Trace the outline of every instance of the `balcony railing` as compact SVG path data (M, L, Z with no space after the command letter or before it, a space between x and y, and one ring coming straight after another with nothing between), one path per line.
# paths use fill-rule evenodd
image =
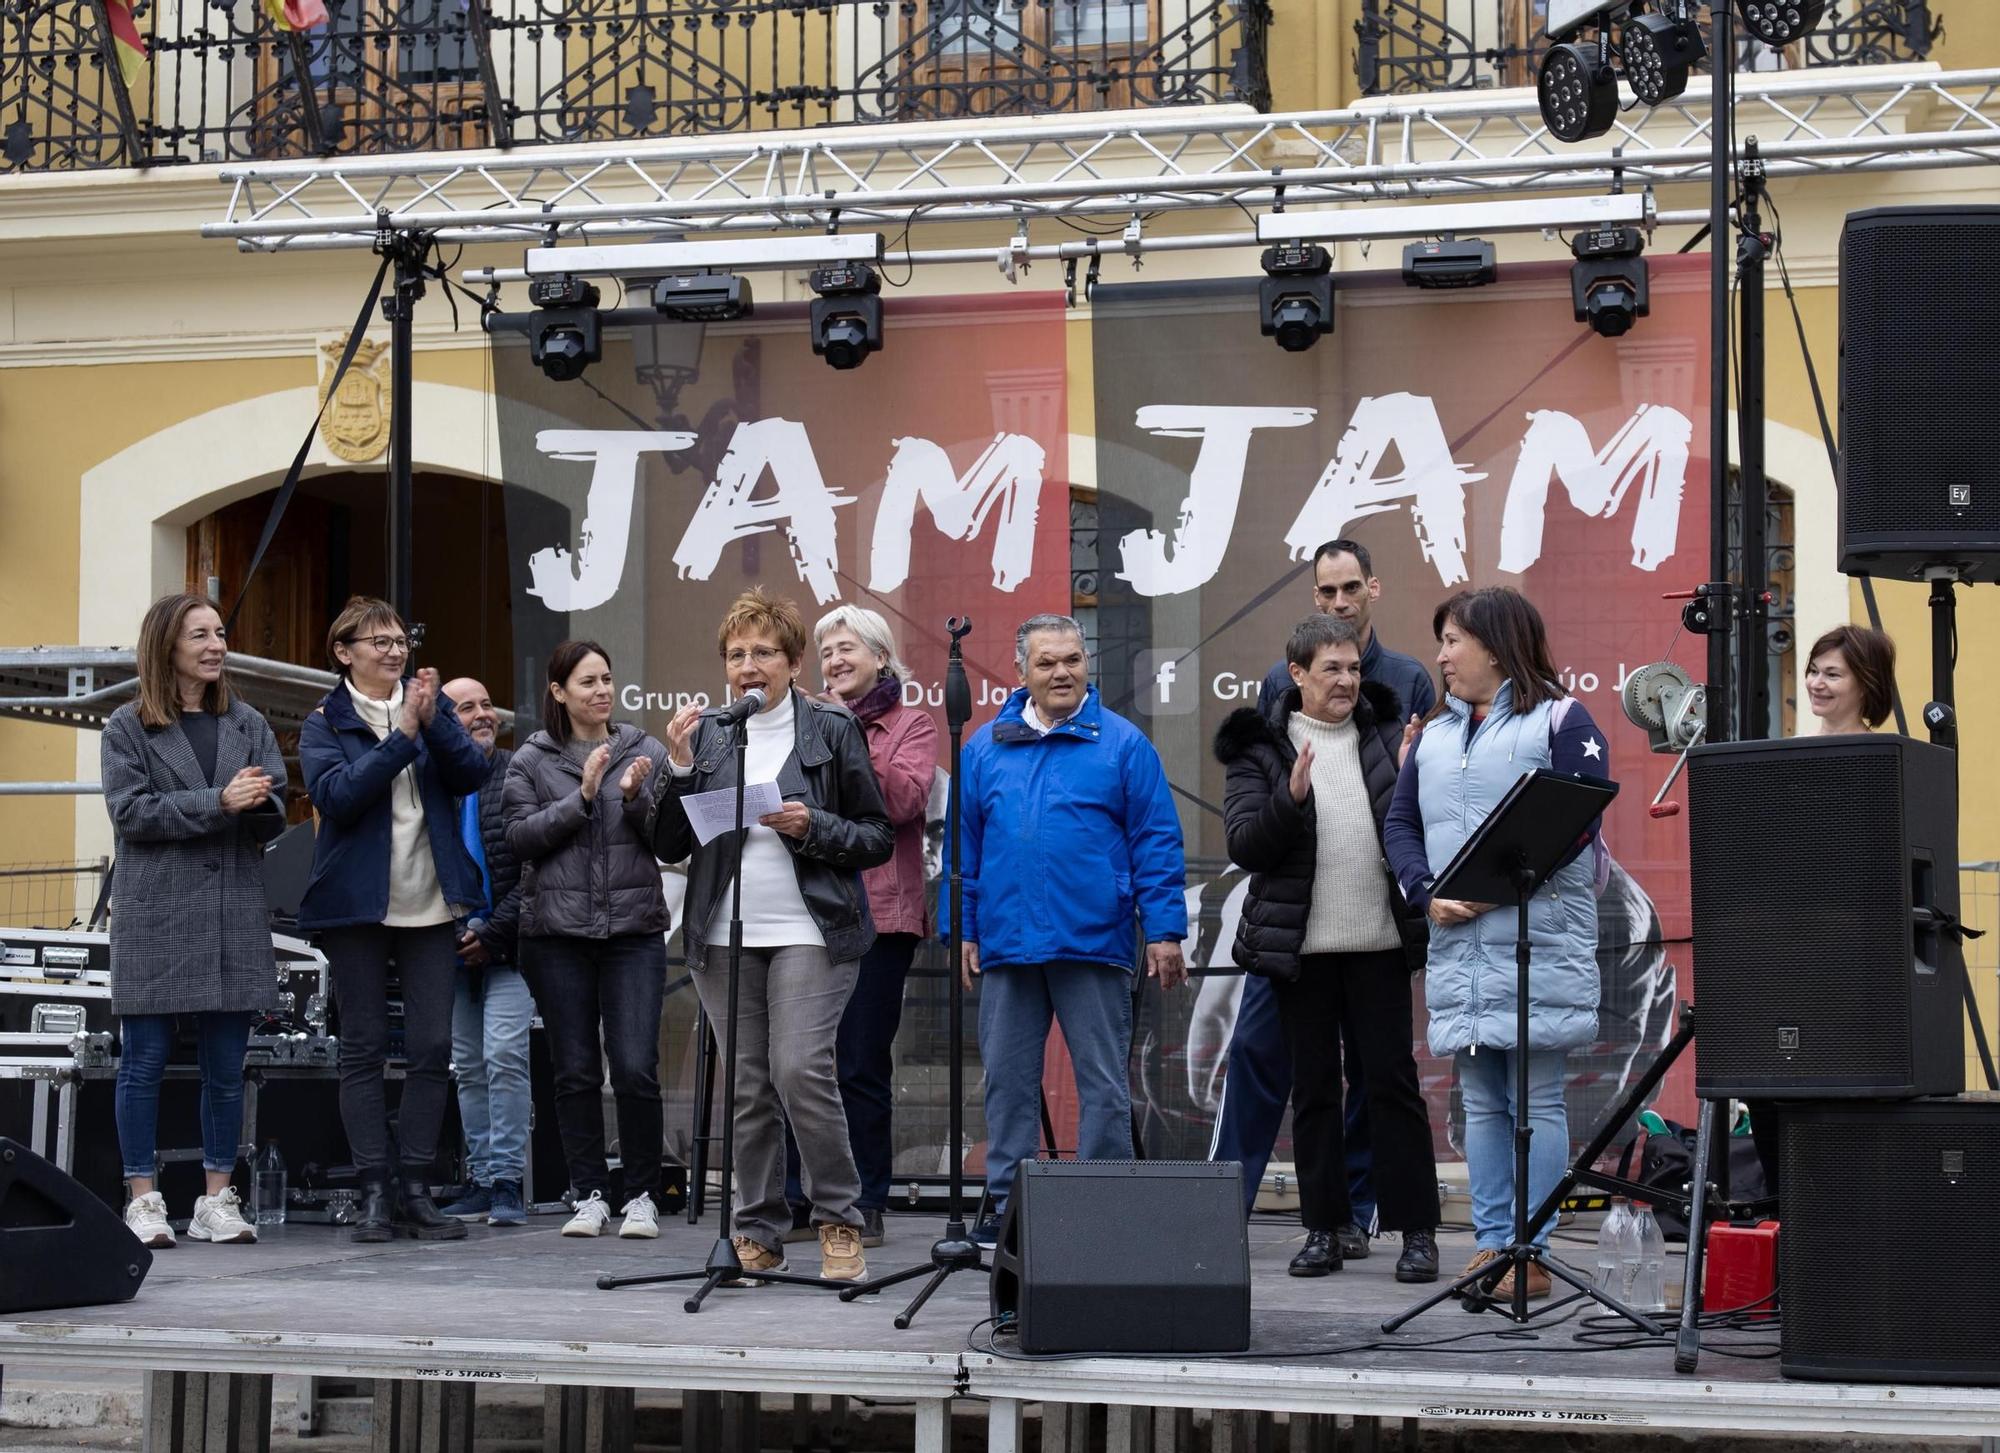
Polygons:
M1043 114L1234 101L1269 109L1266 50L1271 0L327 0L328 19L301 32L278 27L262 0L135 0L134 18L152 53L128 89L111 44L105 0L0 0L0 173L644 138L837 124Z
M1354 58L1357 79L1364 94L1399 94L1533 85L1540 56L1547 47L1546 0L1362 0ZM1943 28L1929 0L1834 0L1810 36L1779 52L1747 40L1738 47L1738 70L1773 70L1925 60Z

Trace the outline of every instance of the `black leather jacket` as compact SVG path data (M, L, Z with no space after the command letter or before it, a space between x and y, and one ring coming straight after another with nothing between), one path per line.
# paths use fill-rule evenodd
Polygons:
M803 841L787 837L802 897L835 963L858 959L874 941L859 872L890 861L895 839L859 724L845 708L811 698L793 689L795 746L776 779L782 798L804 802L811 811L811 825ZM695 970L705 966L707 947L703 936L727 888L734 859L734 845L721 836L698 846L686 815L671 797L734 787L736 782L735 729L708 718L701 723L692 744L694 771L685 777L664 771L654 828L653 850L664 863L690 859L683 928L687 964Z

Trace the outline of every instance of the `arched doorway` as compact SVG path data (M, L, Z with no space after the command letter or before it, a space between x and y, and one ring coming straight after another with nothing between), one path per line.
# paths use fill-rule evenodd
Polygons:
M341 606L352 594L383 595L387 592L385 476L377 471L326 472L302 479L236 621L232 649L267 658L326 668L325 633ZM425 629L419 660L447 676L478 676L501 705L517 700L512 633L513 598L502 487L479 479L420 471L414 481L413 537L417 542L412 615ZM188 588L233 603L276 494L271 489L225 504L185 528Z

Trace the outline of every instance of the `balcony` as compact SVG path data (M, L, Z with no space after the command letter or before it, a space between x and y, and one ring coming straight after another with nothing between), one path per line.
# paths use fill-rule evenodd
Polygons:
M1355 73L1362 94L1379 95L1455 91L1534 85L1539 57L1547 46L1545 0L1360 0L1360 17L1356 22ZM1748 40L1738 46L1738 71L1765 71L1922 61L1942 32L1942 21L1934 17L1930 0L1834 0L1818 27L1805 39L1779 52Z
M1232 102L1270 108L1265 52L1271 0L327 0L327 19L300 31L276 24L283 0L134 0L132 14L151 56L128 82L118 67L107 0L0 0L0 173L613 141L879 122L1021 116Z

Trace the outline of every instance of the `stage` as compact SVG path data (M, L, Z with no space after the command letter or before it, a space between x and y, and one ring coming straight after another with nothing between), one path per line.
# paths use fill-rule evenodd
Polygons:
M1925 1444L2000 1435L2000 1389L1835 1384L1782 1380L1775 1361L1725 1355L1725 1348L1776 1352L1776 1331L1713 1333L1694 1376L1675 1376L1670 1346L1605 1347L1623 1336L1585 1330L1586 1311L1523 1336L1495 1315L1442 1306L1385 1339L1376 1325L1423 1292L1393 1282L1394 1240L1329 1279L1299 1280L1284 1273L1300 1234L1293 1220L1252 1222L1254 1336L1249 1356L1024 1360L987 1351L985 1276L954 1275L904 1333L891 1324L909 1288L844 1305L833 1294L789 1287L719 1290L699 1315L682 1311L685 1284L600 1292L596 1276L698 1267L714 1229L664 1217L658 1242L562 1239L559 1216L538 1216L520 1230L473 1229L464 1242L354 1246L342 1231L316 1226L271 1227L255 1248L189 1243L157 1254L149 1280L133 1303L0 1320L0 1358L12 1375L45 1365L263 1375L355 1376L470 1389L481 1383L835 1396L914 1405L909 1447L942 1451L952 1424L961 1447L975 1418L995 1451L1020 1447L1024 1406L1043 1404L1043 1447L1186 1448L1184 1420L1143 1409L1235 1409L1554 1430L1700 1430L1889 1437ZM888 1270L926 1257L938 1217L890 1216L888 1243L869 1252L871 1268ZM1447 1270L1470 1255L1467 1233L1440 1238ZM1589 1261L1590 1240L1559 1237L1574 1265ZM1318 1447L1298 1432L1326 1419L1301 1420L1279 1447ZM816 1269L817 1247L795 1246L794 1270ZM1108 1405L1094 1434L1077 1406ZM450 1433L406 1448L453 1447Z

